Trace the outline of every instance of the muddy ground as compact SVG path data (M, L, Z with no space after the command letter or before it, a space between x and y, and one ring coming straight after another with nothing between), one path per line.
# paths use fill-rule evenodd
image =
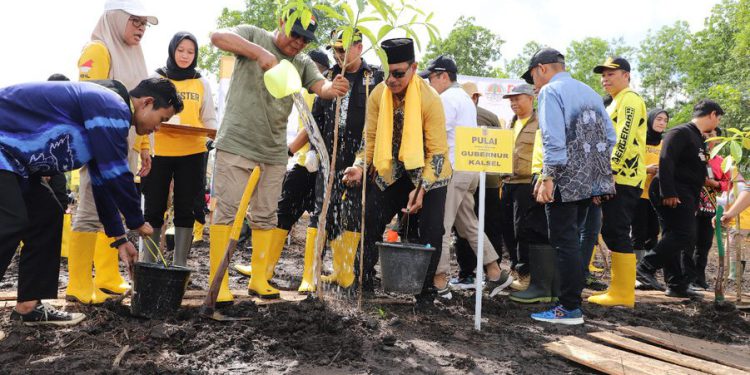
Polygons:
M0 309L0 328L8 335L0 344L0 373L197 373L340 374L358 373L379 374L499 374L594 373L589 369L545 352L542 345L565 335L578 335L622 325L640 325L690 336L739 346L740 350L750 350L750 315L739 311L718 313L710 301L677 300L667 304L639 303L635 309L604 308L584 302L586 325L576 327L565 327L533 322L528 315L546 306L516 304L503 297L484 299L482 332L473 331L474 296L468 293L454 293L454 299L427 311L416 311L406 298L388 304L380 294L378 300L365 300L361 311L356 309L356 298L329 290L324 303L317 299L260 306L248 301L239 302L224 312L230 315L253 317L249 321L226 323L209 321L199 317L197 308L183 308L175 317L164 320L146 320L130 316L128 308L111 302L100 307L70 305L67 310L86 312L87 318L81 325L71 328L32 328L13 324L8 320L10 308ZM275 281L282 287L296 288L302 263L305 227L299 223L293 231L292 244L285 249ZM207 282L208 246L193 248L189 264L195 271L189 289L205 289ZM0 292L15 291L17 267L14 263L0 286ZM231 289L246 289L246 279L230 271ZM63 292L67 276L63 260L60 288ZM239 251L240 260L249 262L249 252ZM712 256L708 273L713 274L717 260Z

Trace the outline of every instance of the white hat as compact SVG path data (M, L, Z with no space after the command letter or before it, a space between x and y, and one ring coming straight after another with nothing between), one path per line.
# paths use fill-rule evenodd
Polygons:
M139 17L147 17L147 22L153 25L158 25L158 18L149 14L147 10L139 0L105 0L104 11L115 10L122 10L126 12L131 15Z

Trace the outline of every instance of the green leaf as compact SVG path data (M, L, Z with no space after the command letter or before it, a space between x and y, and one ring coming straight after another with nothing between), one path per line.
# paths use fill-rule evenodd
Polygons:
M403 6L407 9L413 10L414 11L419 14L423 16L425 15L424 11L421 11L423 10L417 8L410 4L406 4Z
M387 55L383 49L378 47L374 50L379 58L381 63L381 67L385 74L385 79L387 79L389 74L388 60Z
M350 27L345 27L343 31L342 39L343 47L344 49L348 49L352 41L353 35L353 29Z
M341 6L342 8L345 12L348 18L348 22L351 24L354 24L355 22L355 17L353 11L350 6L346 3L342 3Z
M291 30L296 20L292 14L291 18L290 16L285 23L285 29L284 31L285 35L290 36L291 34Z
M741 136L745 134L740 130L735 128L726 128L726 132L727 131L736 135L740 135Z
M375 45L379 43L379 40L375 38L375 36L369 28L362 26L358 26L359 31L369 40L370 44L374 46Z
M335 19L346 22L346 19L333 8L327 5L323 4L316 4L315 9L322 11L326 17Z
M393 30L393 26L387 24L382 26L381 27L378 32L377 38L377 42L381 41L387 34Z
M384 22L388 22L389 14L386 10L386 6L382 1L378 0L370 0L370 3L376 10L381 16Z
M733 141L730 146L730 152L733 159L738 160L742 160L743 150L742 146L740 143Z
M711 150L710 154L710 158L714 158L724 147L724 146L730 141L726 140L717 145Z
M433 17L434 16L434 12L431 12L427 17L425 20L425 23L429 23Z
M361 12L365 9L366 5L365 0L357 0L357 7L360 12Z
M728 173L733 168L734 164L734 160L732 156L729 156L723 160L722 165L722 169L723 171Z
M722 140L722 141L726 139L725 137L717 136L716 137L712 137L705 140L705 142L712 142Z
M358 24L359 26L359 24L367 22L380 21L380 18L373 16L367 16L369 17L364 17L359 19Z
M310 10L306 10L302 12L301 20L302 26L306 29L307 29L312 19L312 13Z
M750 150L750 138L744 138L742 142L743 147L746 149Z

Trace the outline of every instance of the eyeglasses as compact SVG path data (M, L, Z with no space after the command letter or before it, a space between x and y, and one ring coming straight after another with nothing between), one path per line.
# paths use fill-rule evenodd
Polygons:
M150 25L148 22L148 20L144 18L143 19L139 18L132 17L128 19L131 21L136 28L147 27L151 26Z
M404 77L411 68L411 67L405 70L399 70L389 71L389 75L397 79L400 79Z
M296 39L302 39L303 42L306 43L306 44L311 42L313 40L294 31L291 31L290 37Z
M433 72L428 75L428 81L430 81L434 78L440 76L443 72L437 71L439 72Z

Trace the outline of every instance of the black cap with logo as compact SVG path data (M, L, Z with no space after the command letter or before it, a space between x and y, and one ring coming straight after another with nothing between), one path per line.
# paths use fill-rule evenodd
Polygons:
M623 70L627 72L631 72L631 67L629 63L625 58L621 57L608 57L604 63L596 66L592 71L597 74L602 74L605 69L613 69L617 70L618 69Z
M316 16L314 11L307 29L302 24L301 18L297 18L291 30L292 33L295 33L304 38L306 42L316 41L315 34L314 34L318 26ZM285 20L297 9L295 8L291 8L284 19Z
M431 62L427 69L418 74L423 78L428 78L429 74L435 72L446 72L457 73L457 67L455 61L451 58L444 55L440 55Z
M558 51L552 48L542 48L534 54L530 60L527 71L520 77L530 84L533 84L533 80L531 76L531 70L535 67L539 65L555 63L565 63L564 55Z

